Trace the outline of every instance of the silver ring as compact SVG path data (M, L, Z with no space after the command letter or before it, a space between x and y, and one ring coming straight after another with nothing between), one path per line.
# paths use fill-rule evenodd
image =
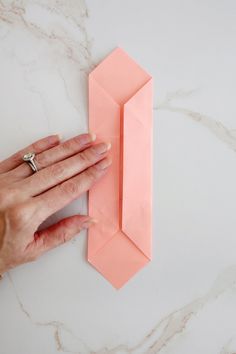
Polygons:
M22 159L23 159L23 161L27 163L30 167L34 173L38 171L37 165L36 165L34 160L35 156L35 153L31 152L30 152L26 154L25 154Z

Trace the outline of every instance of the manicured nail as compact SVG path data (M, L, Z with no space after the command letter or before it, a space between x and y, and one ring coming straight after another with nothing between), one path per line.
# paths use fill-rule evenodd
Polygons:
M109 151L111 147L111 143L102 143L95 145L91 148L98 154L102 154L108 151L108 149Z
M96 134L92 132L89 132L90 140L92 142L96 140Z
M94 166L99 170L104 170L110 166L112 162L111 158L107 157L109 158L106 158L101 161Z
M99 221L96 219L92 218L88 220L87 220L82 224L82 228L85 229L86 229L93 225L97 223Z

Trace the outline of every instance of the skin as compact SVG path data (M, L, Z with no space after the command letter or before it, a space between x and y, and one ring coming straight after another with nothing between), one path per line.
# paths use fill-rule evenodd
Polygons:
M53 135L40 140L13 155L0 163L0 275L21 264L33 261L49 250L70 240L82 230L90 227L97 221L86 215L74 215L61 220L57 223L45 229L39 231L39 226L51 215L61 209L87 191L105 174L111 164L111 160L108 154L111 145L105 142L97 143L95 134L83 134L61 143L58 135ZM28 164L22 161L22 156L28 152L36 152L35 161L39 171L33 174Z

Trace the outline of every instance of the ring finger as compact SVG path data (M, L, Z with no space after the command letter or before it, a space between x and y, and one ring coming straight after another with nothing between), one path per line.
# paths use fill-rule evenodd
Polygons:
M41 139L37 141L25 148L19 151L8 158L0 162L0 174L7 174L18 167L18 166L22 164L22 159L23 155L30 151L34 151L34 153L40 153L59 144L61 138L57 135L52 135L45 138Z
M96 134L82 134L72 138L64 142L57 146L42 152L36 155L34 159L36 165L39 171L49 166L67 158L79 152L89 146L96 138ZM20 180L32 175L32 171L30 165L29 167L27 163L23 163L14 169L10 173L12 178L16 181Z

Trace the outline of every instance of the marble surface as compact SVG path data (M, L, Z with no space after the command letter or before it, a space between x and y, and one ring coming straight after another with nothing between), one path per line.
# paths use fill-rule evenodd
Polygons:
M153 261L133 278L125 287L118 292L86 262L86 234L44 256L38 261L11 271L0 283L0 352L6 354L52 354L56 353L137 354L231 354L236 353L236 260L235 256L236 236L235 202L236 198L236 108L235 101L236 65L236 4L234 0L129 0L125 1L111 0L0 0L0 159L34 140L50 133L62 133L65 138L87 131L87 75L97 63L119 44L153 76L155 81L154 108L154 232ZM85 195L55 216L49 222L74 212L86 213L87 203Z

